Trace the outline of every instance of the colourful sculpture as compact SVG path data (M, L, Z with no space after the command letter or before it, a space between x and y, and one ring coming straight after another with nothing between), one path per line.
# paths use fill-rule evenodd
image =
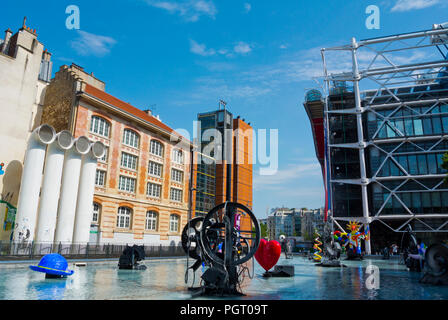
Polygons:
M37 266L28 266L31 270L47 274L46 275L46 278L61 278L66 277L71 275L75 272L69 269L67 261L64 257L58 254L47 254L42 258Z
M313 255L314 255L314 258L313 258L315 262L320 262L322 259L322 248L321 250L322 243L320 240L320 234L316 233L317 235L316 239L315 237L315 242L313 248L315 251Z
M355 221L350 221L347 225L349 232L347 241L345 245L348 259L353 259L358 258L362 259L361 240L369 240L370 234L370 230L367 225L364 232L360 232L361 225Z
M348 235L346 232L342 232L337 230L338 231L334 231L333 236L334 234L334 240L340 244L341 246L342 252L340 253L346 253L346 246L348 242Z
M279 242L275 240L268 241L264 239L261 239L258 249L255 254L256 261L264 268L266 272L276 265L280 257L281 253L281 246Z

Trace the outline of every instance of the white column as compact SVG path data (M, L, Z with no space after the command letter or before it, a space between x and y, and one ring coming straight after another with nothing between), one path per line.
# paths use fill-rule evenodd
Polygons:
M95 183L97 164L98 159L104 156L105 150L105 146L100 142L96 142L92 144L90 152L83 157L80 180L78 192L78 197L73 234L73 243L80 244L84 244L89 242L90 230L90 226L92 221L93 209L93 202Z
M42 188L40 202L35 242L53 242L56 225L57 214L61 183L65 152L73 147L74 139L69 131L63 131L57 134L56 139L48 148L45 164L45 168Z
M53 142L56 134L54 129L48 125L42 125L33 131L28 142L28 146L26 152L19 196L13 236L13 241L30 241L34 240L35 229L39 200L39 195L41 186L43 169L47 145Z
M353 70L354 82L353 82L356 107L357 127L359 149L360 171L363 213L363 216L366 224L369 224L370 219L369 214L368 195L367 190L367 186L368 182L367 177L365 155L365 146L363 134L363 130L362 115L363 109L361 103L361 99L359 86L359 82L361 79L359 72L357 59L356 55L356 51L358 47L355 38L352 38L352 50ZM371 253L371 249L370 240L366 240L365 245L366 253L370 255Z
M70 243L72 242L73 230L79 182L80 173L81 169L82 155L87 154L90 149L90 141L85 137L79 137L75 142L73 147L66 152L62 178L61 194L59 199L58 214L54 242Z

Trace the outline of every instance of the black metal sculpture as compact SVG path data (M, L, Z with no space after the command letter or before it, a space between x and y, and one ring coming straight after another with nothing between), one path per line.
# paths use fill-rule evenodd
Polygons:
M187 268L186 277L186 283L188 279L188 272L191 268L195 272L202 264L206 269L202 276L202 286L198 288L190 288L197 295L242 295L240 288L241 278L247 269L245 265L254 255L258 248L260 240L260 228L257 220L253 213L246 207L238 203L226 202L212 209L204 218L193 218L185 227L182 234L182 245L188 257L196 260L192 266ZM243 230L240 224L241 218L245 221L244 225L251 225L250 230Z
M293 258L292 247L291 243L289 240L288 241L284 235L281 235L279 238L282 250L282 252L284 252L286 260L287 259L291 259Z
M342 249L340 243L334 240L333 231L330 223L326 222L324 226L324 230L322 234L323 248L323 253L321 261L315 266L330 267L345 267L340 261L340 257Z
M145 258L145 254L144 247L135 245L131 247L127 245L121 256L120 256L118 265L119 269L126 269L145 270L147 266L143 265L139 265L138 262L144 260Z
M448 246L445 244L434 244L429 247L426 251L425 256L426 271L423 277L420 281L421 283L437 285L448 285Z

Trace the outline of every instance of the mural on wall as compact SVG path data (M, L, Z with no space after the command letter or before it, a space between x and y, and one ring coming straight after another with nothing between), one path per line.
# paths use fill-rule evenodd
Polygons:
M14 226L16 214L17 209L9 203L3 200L0 200L0 220L2 224L1 225L0 234L4 234L0 237L0 240L10 240L12 235L12 233Z

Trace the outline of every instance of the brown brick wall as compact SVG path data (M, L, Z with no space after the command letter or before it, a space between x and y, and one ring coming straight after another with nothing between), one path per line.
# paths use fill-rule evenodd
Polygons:
M44 105L42 113L41 124L48 124L54 127L57 132L70 129L70 119L74 95L74 87L76 80L72 73L71 73L62 68L62 71L58 72L46 90Z

